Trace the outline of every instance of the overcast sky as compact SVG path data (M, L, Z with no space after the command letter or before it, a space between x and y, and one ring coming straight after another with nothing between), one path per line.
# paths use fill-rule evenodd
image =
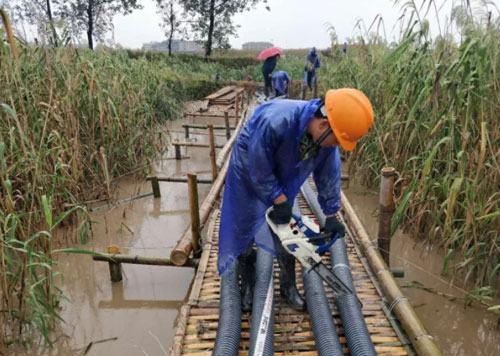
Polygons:
M251 41L267 41L284 48L305 48L313 46L324 48L329 46L329 38L326 24L330 22L335 28L340 42L344 41L346 37L351 37L355 32L354 28L357 21L363 18L368 28L377 14L381 14L384 19L388 40L392 41L399 31L390 32L401 13L400 5L394 5L394 0L268 0L268 5L272 11L265 10L265 4L259 4L255 9L235 15L234 22L241 26L238 31L238 37L231 38L230 42L233 48L240 49L243 43ZM114 23L114 40L126 48L140 48L144 42L161 41L166 40L159 25L160 19L156 12L155 0L142 0L143 9L126 16L120 15L116 16ZM452 1L446 0L437 0L438 4L445 3L442 12L441 23L448 16ZM431 11L428 17L431 24L431 31L438 32L436 25L435 12ZM415 0L420 4L422 0Z

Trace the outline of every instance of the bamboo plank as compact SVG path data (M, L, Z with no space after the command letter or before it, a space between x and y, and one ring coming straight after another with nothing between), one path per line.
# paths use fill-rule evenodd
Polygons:
M205 97L205 100L213 100L223 95L224 95L233 90L237 87L233 85L230 86L227 86L222 88L215 92Z

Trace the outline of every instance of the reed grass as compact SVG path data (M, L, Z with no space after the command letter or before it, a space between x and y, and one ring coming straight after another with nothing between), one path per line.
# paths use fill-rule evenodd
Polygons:
M458 7L453 10L449 26L457 27L461 34L461 39L453 39L450 27L442 29L442 34L434 39L428 34L428 23L411 0L407 5L410 20L402 24L400 43L388 46L372 40L368 37L360 38L358 47L349 47L347 55L339 54L336 59L325 63L326 74L321 77L322 89L333 87L355 87L364 91L372 102L376 115L374 127L349 158L350 168L360 174L366 184L372 185L377 181L381 167L394 166L399 174L396 189L398 197L398 207L393 219L392 230L401 224L409 231L445 248L443 272L462 270L466 280L473 280L480 288L497 281L500 267L500 123L498 116L500 105L500 22L498 14ZM460 261L451 266L449 259L452 255Z
M217 89L221 85L208 80L208 75L178 73L167 65L129 57L126 52L102 49L95 52L70 48L54 49L21 45L16 56L9 45L0 48L0 194L0 308L0 355L8 343L26 342L40 334L43 342L50 345L52 327L59 318L58 305L63 296L53 281L59 274L53 246L55 242L71 245L72 241L86 242L91 223L82 202L89 200L109 197L113 178L149 165L166 148L167 134L162 124L179 116L183 100L201 97Z

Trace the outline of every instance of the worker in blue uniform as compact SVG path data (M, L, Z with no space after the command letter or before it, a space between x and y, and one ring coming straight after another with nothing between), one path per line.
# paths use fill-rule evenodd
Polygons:
M274 88L276 97L282 96L287 94L288 92L288 88L291 81L289 75L284 71L277 71L272 75L273 87Z
M308 86L311 90L313 87L313 85L317 83L317 80L316 69L320 68L320 60L315 47L312 47L311 51L308 54L306 58L305 69L305 77L304 81Z
M294 257L286 253L282 247L274 245L272 236L265 219L265 212L271 206L275 207L272 219L278 223L287 223L291 218L293 202L301 186L312 172L318 191L318 200L327 217L325 228L326 232L337 232L343 236L345 231L343 224L334 216L340 208L340 159L338 145L347 150L353 150L357 140L366 134L373 122L373 112L370 102L363 93L355 89L328 90L324 100L314 99L310 101L288 100L271 101L258 107L239 135L232 150L225 186L220 223L218 269L221 276L237 258L240 262L242 305L243 310L251 310L255 277L255 258L254 243L277 256L280 267L280 292L291 307L302 311L306 304L296 288Z

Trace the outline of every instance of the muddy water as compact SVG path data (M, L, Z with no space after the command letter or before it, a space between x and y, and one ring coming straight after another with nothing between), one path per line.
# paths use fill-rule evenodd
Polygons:
M445 297L416 288L402 288L403 292L411 301L421 319L429 332L433 336L445 355L450 356L500 356L500 330L498 326L498 317L481 307L475 306L464 308L463 299L452 301ZM440 292L460 298L464 297L463 293L450 286L450 278L440 276L443 258L443 253L440 249L426 245L421 242L413 240L402 232L397 232L391 242L391 267L403 266L405 270L405 278L397 280L401 286L408 285L414 281ZM356 211L367 231L372 238L376 237L378 225L375 215L378 208L378 192L371 192L359 187L352 186L343 190ZM460 282L454 281L458 286L463 287Z
M39 354L60 355L79 355L92 343L86 355L90 356L129 355L166 355L173 341L174 324L180 307L187 296L194 273L193 268L182 268L134 265L123 265L124 279L122 283L111 283L108 266L106 262L93 262L91 257L82 255L63 255L59 259L64 277L63 291L70 300L62 303L61 316L65 321L55 347L50 350L43 350ZM147 256L169 257L171 251L189 223L189 210L187 183L164 183L160 184L162 197L156 200L151 196L122 205L93 211L93 236L88 244L76 247L103 252L112 244L119 245L122 253ZM183 155L191 158L175 161L173 149L154 167L158 176L184 176L189 172L198 172L200 178L211 178L211 167L207 148L182 148ZM118 181L115 192L116 197L120 199L152 191L150 183L131 178ZM172 139L185 140L181 122L174 122L169 127ZM209 185L198 184L200 204L209 190ZM191 141L208 142L208 135L191 135ZM216 139L216 144L225 144L225 138L219 130ZM195 123L206 123L202 118L197 118ZM217 124L222 122L210 119L210 123Z

